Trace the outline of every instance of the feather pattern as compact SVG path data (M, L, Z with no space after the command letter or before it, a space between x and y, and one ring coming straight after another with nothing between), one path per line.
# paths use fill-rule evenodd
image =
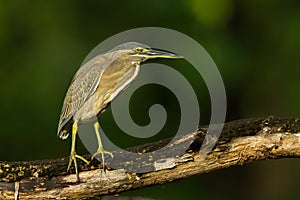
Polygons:
M65 139L69 136L70 127L68 125L65 130L64 128L74 115L92 95L93 95L97 88L102 75L104 66L99 64L99 62L95 62L95 59L93 59L81 67L74 76L70 86L65 97L62 109L58 126L58 131L57 133L60 138Z

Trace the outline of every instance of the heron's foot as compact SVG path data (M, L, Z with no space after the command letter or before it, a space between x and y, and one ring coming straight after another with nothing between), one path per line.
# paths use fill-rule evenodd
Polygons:
M105 169L105 159L104 155L107 154L111 156L111 158L113 158L113 154L111 152L104 150L102 146L98 147L98 150L92 155L91 160L95 159L93 158L95 157L100 154L101 154L102 158L102 161L103 169Z
M69 163L68 165L67 172L69 171L72 164L74 161L74 165L77 178L79 181L78 168L76 158L78 158L85 162L87 164L89 164L89 160L88 162L86 159L79 155L77 155L75 151L72 151L70 155Z

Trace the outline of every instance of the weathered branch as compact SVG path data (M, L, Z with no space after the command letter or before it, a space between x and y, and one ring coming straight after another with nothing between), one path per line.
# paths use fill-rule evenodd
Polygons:
M239 120L226 123L223 130L222 134L213 150L208 154L199 151L201 145L204 138L207 133L207 127L202 127L193 133L188 134L180 138L177 138L170 143L170 140L164 140L154 143L136 147L131 149L133 152L153 152L144 159L142 153L140 158L132 158L126 151L118 152L114 152L114 160L108 160L108 165L113 162L118 162L122 169L108 169L105 174L100 168L99 162L93 161L90 166L86 166L80 163L80 183L76 183L76 176L65 172L68 162L68 158L64 158L55 160L48 160L24 162L0 162L0 198L14 199L15 191L15 186L19 186L19 196L23 199L31 199L35 198L48 199L60 199L64 198L73 199L80 199L110 194L114 194L133 189L141 188L152 185L162 184L189 177L198 174L203 174L237 165L241 165L258 160L271 159L276 159L286 157L300 157L300 127L299 118L281 118L269 117L267 118L251 119ZM131 169L146 170L149 172L143 173L129 173L125 171ZM182 151L187 145L189 148L184 155L180 155ZM163 151L152 151L159 148L166 146ZM90 158L89 154L86 158Z

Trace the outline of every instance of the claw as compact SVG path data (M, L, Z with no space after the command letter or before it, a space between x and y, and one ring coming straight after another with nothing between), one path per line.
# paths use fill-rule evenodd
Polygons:
M113 158L113 154L110 152L103 149L104 148L100 146L96 152L92 155L91 160L92 160L99 154L101 154L102 160L103 169L105 169L105 159L104 155L106 154L111 156L111 158Z
M86 159L79 155L77 155L75 151L72 151L70 155L69 163L67 168L67 172L69 172L71 166L74 161L75 173L76 171L77 180L79 180L79 176L78 171L77 161L76 158L78 158L85 162L87 164L89 164L89 160L88 162Z

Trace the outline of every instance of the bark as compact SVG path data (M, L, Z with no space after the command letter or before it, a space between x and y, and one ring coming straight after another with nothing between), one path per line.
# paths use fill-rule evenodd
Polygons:
M102 164L95 160L88 166L79 161L80 178L80 182L77 182L74 170L70 173L66 173L69 158L64 158L53 160L45 160L22 162L8 162L0 161L0 198L14 199L15 195L23 199L83 199L105 195L110 195L117 194L121 192L153 185L163 184L195 175L199 175L226 168L233 166L240 165L258 160L273 159L292 157L296 158L300 156L300 118L283 118L270 117L266 118L258 118L239 120L225 123L222 133L212 151L208 153L205 148L199 151L208 129L207 126L200 127L194 132L175 139L170 143L171 139L166 139L153 143L135 147L129 150L135 152L140 152L140 157L130 157L127 151L113 152L114 160L107 158L107 165L118 162L119 169L114 169L108 168L104 173L101 168ZM134 169L140 171L148 171L144 173L127 172ZM218 138L211 138L205 142L210 144ZM182 155L182 150L189 146L187 151ZM90 155L86 155L85 158L90 159ZM145 158L145 152L150 152Z

